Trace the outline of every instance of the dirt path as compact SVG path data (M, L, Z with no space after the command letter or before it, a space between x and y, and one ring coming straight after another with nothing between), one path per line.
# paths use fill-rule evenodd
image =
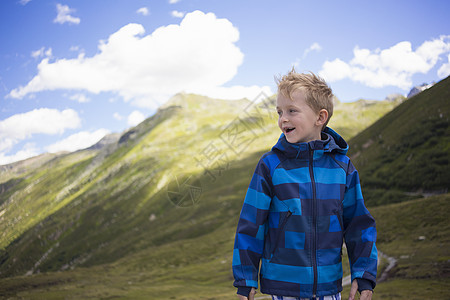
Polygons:
M386 280L391 269L395 267L397 263L397 259L396 259L393 257L388 256L380 251L379 252L379 256L380 256L388 260L388 265L383 271L379 277L377 276L378 277L377 282L382 282Z
M397 263L397 261L395 258L388 256L382 252L378 250L378 257L379 255L378 264L379 265L381 260L380 257L384 258L388 260L388 265L378 277L377 275L377 283L381 282L386 280L389 272ZM342 286L346 286L351 284L351 275L348 275L343 278L342 282Z

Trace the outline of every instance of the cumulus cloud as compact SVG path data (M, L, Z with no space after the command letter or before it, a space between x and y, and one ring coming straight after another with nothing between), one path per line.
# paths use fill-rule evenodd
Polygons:
M143 121L145 120L145 118L144 114L139 111L135 110L129 115L127 119L128 125L132 126L136 126L137 125Z
M69 99L76 101L80 103L85 103L90 102L90 98L87 97L83 94L77 94L70 96Z
M61 151L68 151L72 152L78 150L87 148L93 145L103 138L106 135L110 133L110 131L106 129L100 129L93 132L86 131L82 131L74 134L45 148L48 152L55 153Z
M3 165L22 160L32 157L36 156L39 154L39 150L35 145L34 143L27 143L23 148L16 153L12 155L5 155L5 153L0 152L0 165Z
M140 8L136 11L137 13L142 15L144 16L148 16L149 14L149 9L146 7L142 7Z
M68 5L64 5L57 3L57 16L53 21L54 23L65 24L63 23L79 24L80 22L80 18L74 17L70 15L71 13L75 12L75 10L70 8L69 7Z
M412 86L412 75L419 73L426 74L436 65L441 55L445 54L450 52L450 35L424 42L414 51L410 42L406 41L400 42L393 46L387 49L377 49L372 51L364 48L355 47L353 51L354 57L348 63L338 58L332 61L327 61L323 64L322 70L318 73L327 80L331 82L340 80L346 78L359 82L370 87L379 88L387 86L395 86L405 90Z
M181 0L169 0L169 4L174 4L179 2Z
M28 112L14 115L4 120L0 121L0 155L5 158L5 154L9 151L17 144L21 141L31 137L33 134L45 134L49 135L62 134L67 129L73 129L79 127L81 123L81 121L76 111L69 109L61 111L55 109L41 108ZM30 152L29 148L26 152Z
M146 35L143 26L139 24L128 24L99 43L99 53L89 58L82 54L73 59L60 59L52 62L48 57L39 62L37 75L25 85L12 90L8 97L21 98L28 94L46 90L66 89L87 91L91 93L110 92L117 93L126 101L132 101L133 105L155 109L172 95L182 91L208 95L206 91L217 90L226 90L222 86L236 75L238 67L243 63L243 54L235 44L239 38L239 31L226 19L219 19L214 14L195 11L186 15L179 25L175 24L160 27L150 34ZM232 99L242 98L244 94L234 94ZM233 89L237 91L244 91L243 87Z
M447 58L448 58L448 62L443 64L439 69L437 73L440 79L441 78L445 78L450 75L450 53Z
M174 10L172 11L171 12L171 16L178 18L183 18L185 14L184 12L176 11L178 10Z

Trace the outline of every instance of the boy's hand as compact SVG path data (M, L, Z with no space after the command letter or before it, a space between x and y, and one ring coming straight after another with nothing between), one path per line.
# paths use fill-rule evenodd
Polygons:
M349 296L349 300L355 300L355 298L358 288L358 284L356 279L354 279L352 283L352 284ZM371 300L372 298L372 293L374 293L370 290L363 290L361 293L360 300Z
M255 297L256 292L255 288L252 288L249 294L249 297L241 296L243 295L238 295L239 299L240 300L254 300L254 295Z

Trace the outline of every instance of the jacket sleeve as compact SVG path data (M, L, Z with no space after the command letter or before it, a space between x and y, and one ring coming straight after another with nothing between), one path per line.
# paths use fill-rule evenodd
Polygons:
M266 225L271 201L272 188L271 187L270 170L262 158L258 164L252 178L245 197L237 227L234 245L232 267L235 281L233 285L238 288L238 292L253 287L258 288L258 282L259 264L263 252L266 229Z
M377 262L377 249L375 243L377 234L375 221L365 206L362 194L358 172L349 160L347 175L345 193L343 202L344 214L344 236L349 258L351 273L351 279L362 279L370 281L373 290L376 284Z

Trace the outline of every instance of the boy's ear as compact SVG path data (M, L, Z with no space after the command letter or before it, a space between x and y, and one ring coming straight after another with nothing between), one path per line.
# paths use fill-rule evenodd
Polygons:
M316 123L317 126L323 126L326 122L328 118L328 111L325 109L321 109L318 114L318 117Z

